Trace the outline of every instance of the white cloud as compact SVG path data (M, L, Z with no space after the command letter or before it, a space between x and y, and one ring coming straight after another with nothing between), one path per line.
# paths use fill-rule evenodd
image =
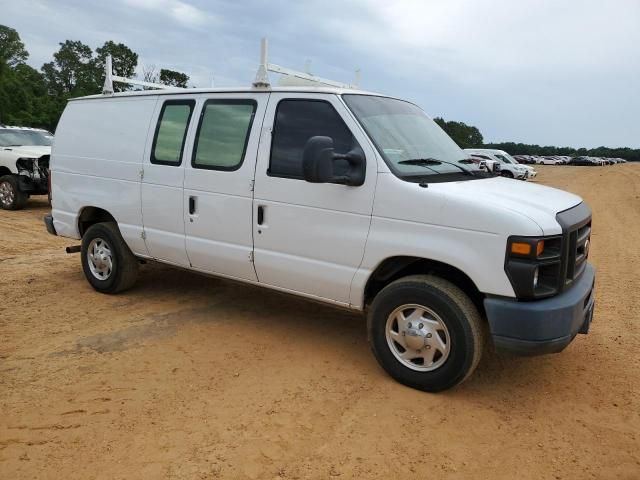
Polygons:
M204 11L190 4L180 0L121 0L127 5L131 7L141 9L171 17L184 26L192 28L200 28L213 23L217 20L212 14Z

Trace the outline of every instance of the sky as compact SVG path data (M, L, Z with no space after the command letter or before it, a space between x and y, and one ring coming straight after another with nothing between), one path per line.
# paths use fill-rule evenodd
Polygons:
M197 87L250 86L258 66L260 37L269 37L270 62L302 71L308 63L313 74L351 84L355 69L361 69L361 88L400 97L416 103L429 114L478 126L487 142L510 141L572 147L640 147L640 0L288 0L108 0L0 0L0 23L17 29L30 54L28 63L37 69L50 60L63 40L79 40L95 49L108 40L123 43L139 54L139 75L144 64L186 72Z

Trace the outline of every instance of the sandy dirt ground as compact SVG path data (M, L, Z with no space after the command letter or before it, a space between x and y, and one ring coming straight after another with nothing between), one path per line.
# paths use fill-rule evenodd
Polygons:
M395 383L378 367L367 344L363 317L276 293L153 265L145 265L135 289L110 297L93 291L83 276L78 255L66 255L62 248L75 242L47 235L41 219L48 210L44 199L32 200L25 211L0 212L0 478L4 480L49 478L64 479L364 478L469 479L640 479L640 234L640 164L605 167L540 167L538 181L583 195L594 211L591 259L598 271L595 319L589 336L580 336L561 354L530 359L486 353L475 375L459 388L440 394L426 394Z

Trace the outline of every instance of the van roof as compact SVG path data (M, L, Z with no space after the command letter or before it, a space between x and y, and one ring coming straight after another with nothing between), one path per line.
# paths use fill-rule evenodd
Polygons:
M188 95L208 93L266 93L279 92L302 93L313 93L336 94L336 95L347 94L367 95L393 98L386 95L368 91L351 89L347 88L327 87L302 86L300 87L272 87L268 88L238 87L210 88L173 88L149 90L136 90L121 92L110 94L99 94L69 99L71 101L128 97L143 96L168 95Z

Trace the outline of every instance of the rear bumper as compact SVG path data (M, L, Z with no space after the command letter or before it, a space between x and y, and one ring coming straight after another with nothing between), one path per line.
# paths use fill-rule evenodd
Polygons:
M595 269L588 263L584 272L570 289L554 297L538 301L520 302L512 299L496 298L486 298L484 303L494 344L497 349L504 350L523 355L535 355L560 352L571 342L578 333L587 334L593 316L594 300Z
M53 235L57 235L57 233L55 227L53 223L53 218L51 214L49 214L44 217L44 222L48 233L52 234Z

